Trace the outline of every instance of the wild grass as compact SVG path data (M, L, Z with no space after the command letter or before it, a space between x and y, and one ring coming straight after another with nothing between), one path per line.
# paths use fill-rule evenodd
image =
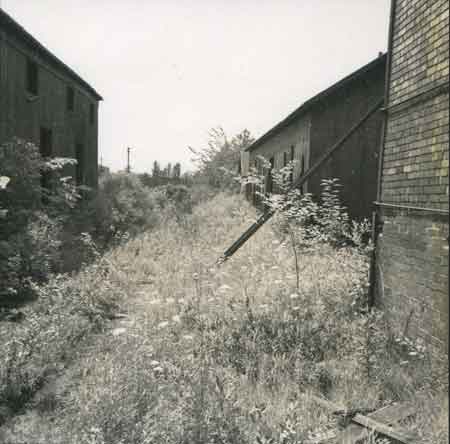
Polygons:
M254 211L238 197L223 194L198 206L192 214L166 220L158 229L143 234L114 249L75 276L54 279L41 290L41 301L29 307L22 324L0 324L8 348L2 363L2 400L21 396L23 384L32 391L44 385L55 366L66 365L59 383L42 397L30 396L17 402L28 407L24 414L8 420L0 431L0 440L7 442L163 444L255 443L288 444L314 442L315 437L340 428L335 417L312 401L311 394L324 396L349 408L374 409L395 400L414 400L419 412L406 426L417 431L426 443L448 441L448 404L441 395L449 388L435 376L443 369L425 356L408 355L410 349L398 345L388 331L381 313L366 314L358 304L367 289L368 257L357 248L322 246L309 253L298 254L299 285L291 247L270 224L264 227L230 260L217 268L216 260L254 219ZM118 311L128 314L126 319L105 321ZM97 332L89 341L80 337Z

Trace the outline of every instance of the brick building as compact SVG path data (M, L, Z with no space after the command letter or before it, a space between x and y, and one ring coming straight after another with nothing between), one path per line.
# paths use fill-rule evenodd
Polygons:
M383 134L383 150L381 158L378 197L378 213L381 226L377 251L378 302L385 306L395 329L414 338L422 337L428 343L439 349L448 349L448 230L449 116L449 28L449 0L392 0L385 107L386 116Z
M93 186L97 185L98 127L98 102L103 99L96 91L71 69L49 51L7 14L0 8L0 143L9 141L15 136L39 145L41 152L44 156L67 157L76 158L78 162L77 168L70 171L78 183Z
M386 55L381 55L374 60L307 101L292 113L248 147L242 158L242 175L246 176L249 166L258 167L258 157L262 156L277 169L282 168L288 161L295 160L294 180L310 167L322 154L348 132L361 118L372 107L383 97L385 78ZM377 170L382 120L381 112L371 117L333 157L325 163L317 174L310 178L303 190L316 195L320 192L320 181L325 178L339 178L342 185L342 198L351 215L356 218L371 217L372 203L376 199L377 183ZM254 199L254 188L248 184L247 196ZM269 178L266 182L266 192L270 184Z

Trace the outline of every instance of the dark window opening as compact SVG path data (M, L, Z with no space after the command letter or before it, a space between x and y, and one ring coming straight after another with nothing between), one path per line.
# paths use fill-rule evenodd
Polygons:
M287 152L284 152L283 155L283 167L286 167L288 162L287 159Z
M47 128L41 127L40 130L40 143L39 145L40 153L43 158L47 158L52 156L52 130ZM41 171L41 186L49 191L51 188L51 171ZM43 199L44 203L46 201Z
M84 158L85 160L84 149L84 145L82 144L77 143L76 146L76 158L77 162L76 169L76 181L77 185L82 185L84 181L84 169L85 165Z
M75 93L73 88L69 86L68 85L66 92L66 108L68 111L72 111L74 110L75 102Z
M41 126L40 131L40 153L42 157L50 157L52 154L52 130Z
M302 153L301 162L301 169L300 174L302 177L305 171L305 159L303 154ZM302 195L304 191L304 186L302 185L300 189L301 193Z
M293 144L290 148L290 158L291 162L293 162L295 157L295 149ZM292 165L292 169L290 174L290 178L289 179L291 183L293 183L294 175L294 165Z
M272 193L273 189L273 179L272 172L274 168L274 157L271 157L270 160L270 168L268 172L267 173L267 179L266 192L268 193Z
M91 125L95 123L95 108L94 104L90 104L89 113L89 120Z
M28 59L27 61L26 74L26 88L28 92L34 95L38 95L38 67L37 63L33 61Z

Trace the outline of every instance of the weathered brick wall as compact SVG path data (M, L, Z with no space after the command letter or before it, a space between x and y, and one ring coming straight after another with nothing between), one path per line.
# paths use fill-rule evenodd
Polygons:
M408 99L417 94L440 84L449 74L448 54L449 48L449 4L448 0L392 0L396 2L391 63L390 101L391 105Z
M448 220L438 215L432 217L420 213L391 211L385 210L383 216L384 221L383 232L379 239L379 282L382 289L379 295L394 331L398 334L405 334L413 339L421 338L433 348L443 350L448 346L448 228Z
M380 200L394 206L380 208L383 231L379 239L378 263L380 284L379 301L386 307L393 326L399 333L405 332L413 338L423 338L429 344L440 349L448 349L448 258L449 136L448 121L449 117L448 88L449 64L448 59L449 37L448 29L449 11L449 0L393 0L395 4L391 52L391 61ZM410 210L398 206L419 207L423 210Z
M449 188L449 154L448 150L449 140L448 121L449 117L448 92L426 101L403 112L393 114L388 118L384 152L383 179L383 201L434 208L448 208Z

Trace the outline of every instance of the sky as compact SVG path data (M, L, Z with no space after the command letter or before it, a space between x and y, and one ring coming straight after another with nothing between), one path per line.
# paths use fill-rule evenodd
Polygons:
M99 160L114 171L126 168L126 148L131 146L131 169L136 172L150 172L154 159L162 164L180 162L184 171L193 169L189 146L200 149L206 146L210 129L221 125L229 137L247 128L256 139L308 99L370 61L387 48L390 0L0 0L0 6L51 51L74 70L103 96L99 111Z

